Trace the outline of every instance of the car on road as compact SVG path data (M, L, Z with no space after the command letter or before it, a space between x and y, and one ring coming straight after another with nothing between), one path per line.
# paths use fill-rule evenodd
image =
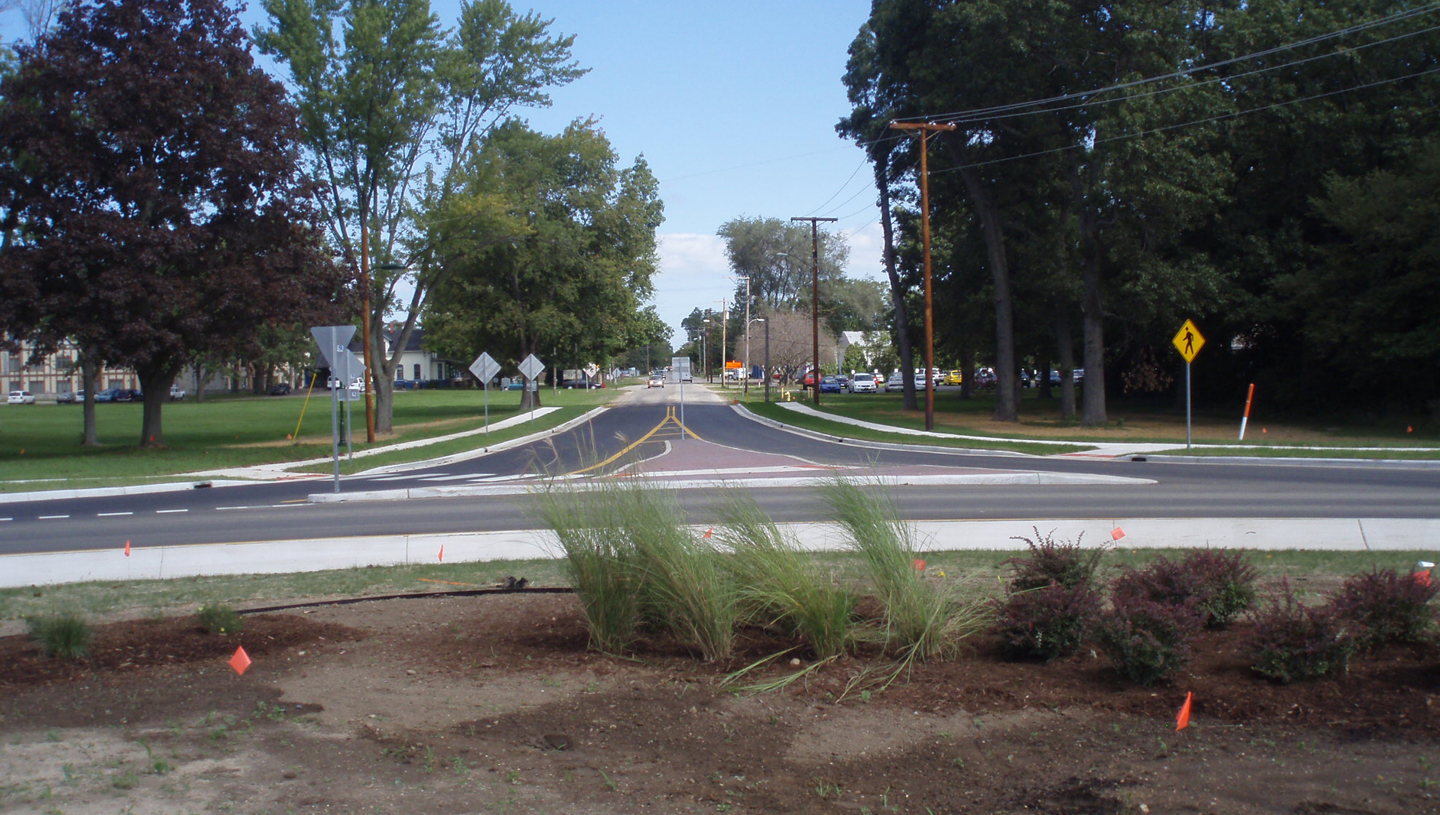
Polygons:
M887 381L885 387L886 392L902 391L904 387L903 374L899 371L893 371Z
M665 385L664 376L658 373L652 373L647 380L647 388L653 388L658 387L663 388Z
M7 400L7 404L35 404L35 395L29 391L19 390L9 392Z
M875 378L872 374L866 373L856 373L850 382L849 389L851 393L873 393L877 392Z
M289 395L292 391L291 386L287 383L282 382L276 384L270 389L269 394L273 396L280 396Z
M820 393L840 393L842 389L838 377L834 375L826 375L821 378L820 389Z

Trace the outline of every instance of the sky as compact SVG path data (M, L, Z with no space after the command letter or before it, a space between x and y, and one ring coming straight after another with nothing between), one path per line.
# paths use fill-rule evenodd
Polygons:
M729 0L722 2L654 0L510 0L517 12L532 10L553 21L551 33L575 35L573 57L591 72L568 86L552 91L553 107L519 112L537 129L555 134L576 118L597 117L625 167L642 154L658 180L666 218L659 230L660 273L656 277L654 303L663 321L674 329L673 344L686 341L679 322L695 308L719 308L736 288L717 229L733 217L838 217L829 228L845 237L851 249L849 276L882 278L878 213L872 174L858 145L837 136L833 126L850 111L842 81L848 46L869 14L870 0ZM8 43L26 35L21 16L13 11L0 14L0 36ZM434 12L447 28L458 18L459 0L431 0ZM264 19L257 1L241 15L248 28Z

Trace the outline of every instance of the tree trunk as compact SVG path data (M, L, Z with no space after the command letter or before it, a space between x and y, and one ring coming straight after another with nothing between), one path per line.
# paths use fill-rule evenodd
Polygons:
M99 370L99 365L92 355L82 351L80 356L81 360L82 379L85 396L83 403L83 432L82 447L94 447L99 446L96 424L95 397L97 393Z
M1058 366L1060 374L1060 386L1061 418L1065 420L1074 419L1076 412L1074 377L1074 365L1069 306L1061 305L1057 312L1056 325Z
M1085 259L1083 265L1084 293L1083 316L1083 363L1085 370L1085 382L1082 399L1081 425L1088 427L1100 427L1108 423L1104 386L1105 381L1104 360L1103 316L1104 303L1098 246L1093 248L1091 256Z
M965 162L963 156L956 157L973 206L979 215L994 287L996 318L996 358L997 398L992 418L997 421L1018 422L1017 366L1014 345L1014 324L1013 307L1008 270L1008 260L1003 241L999 208L976 169Z
M178 368L168 367L161 369L137 369L143 393L143 415L140 448L165 448L161 419L163 406L168 396L168 392L178 372Z
M913 350L908 329L908 312L905 299L906 292L900 280L896 265L887 168L877 161L875 172L880 194L881 222L884 245L883 254L895 314L896 336L902 371L913 371ZM913 377L903 377L902 409L914 411L919 409ZM877 383L877 388L884 388L883 383Z
M967 344L962 347L960 357L960 367L962 376L960 398L966 400L973 399L975 371L973 361L975 356L974 349Z
M1040 380L1038 385L1039 389L1038 398L1042 400L1048 401L1053 398L1050 382L1050 375L1052 368L1052 360L1046 357L1038 370Z
M199 403L204 401L205 385L205 377L203 365L197 362L194 368L195 374L195 401Z

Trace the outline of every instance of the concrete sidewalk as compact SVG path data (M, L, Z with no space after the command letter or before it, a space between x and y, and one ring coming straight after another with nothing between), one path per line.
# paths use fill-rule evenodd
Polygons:
M497 532L379 536L167 547L134 548L128 558L122 549L0 556L0 588L105 580L169 579L209 575L281 573L439 562L442 546L445 562L516 560L556 557L559 550L552 535L543 529ZM1025 543L1014 538L1053 533L1057 538L1099 544L1120 533L1117 548L1225 547L1258 551L1290 549L1387 552L1410 551L1440 553L1440 520L1374 519L1180 519L1099 519L1007 520L922 522L914 524L924 551L979 550L1011 551L1025 548ZM832 524L781 524L809 549L819 551L845 548L841 530Z

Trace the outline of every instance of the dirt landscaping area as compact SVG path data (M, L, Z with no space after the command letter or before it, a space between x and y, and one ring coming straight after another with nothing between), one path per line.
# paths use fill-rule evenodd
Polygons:
M0 813L633 813L1216 813L1440 813L1440 649L1399 646L1355 662L1347 676L1284 687L1251 675L1235 646L1244 629L1204 635L1192 665L1173 683L1146 689L1120 680L1105 659L1089 653L1048 664L1006 662L983 640L960 661L922 665L881 692L842 694L851 677L880 660L866 656L831 664L785 691L747 695L719 685L723 676L774 650L775 641L752 631L731 665L704 665L663 641L646 642L631 659L590 652L573 595L512 593L487 596L392 600L251 615L239 635L206 635L191 616L100 625L90 655L73 663L46 658L23 636L0 637ZM1177 734L1174 719L1187 691L1195 693L1192 724ZM240 644L255 662L241 677L226 662ZM795 670L783 660L767 677Z

